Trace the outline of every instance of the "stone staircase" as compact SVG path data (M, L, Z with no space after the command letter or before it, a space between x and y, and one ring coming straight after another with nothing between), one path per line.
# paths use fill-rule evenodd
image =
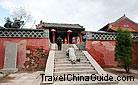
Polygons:
M90 73L96 73L96 72L89 62L86 58L82 53L78 51L77 57L80 58L80 62L78 62L75 64L71 64L71 63L67 57L65 52L60 51L56 51L55 55L55 59L53 60L55 60L54 75L59 74L60 75L62 73L87 73L85 74ZM89 72L86 72L87 71Z
M100 85L98 84L102 85L100 84L104 85L102 84L111 85L115 83L110 82L106 82L92 81L90 78L93 78L96 74L96 76L100 76L101 75L99 74L104 73L104 72L102 68L100 68L100 71L98 71L98 69L100 66L99 67L97 63L97 67L95 63L93 65L92 63L93 59L92 61L87 55L87 58L84 52L80 50L76 50L76 54L77 58L80 58L80 62L77 61L76 64L72 64L70 60L69 62L69 58L66 55L66 51L68 47L67 43L66 45L65 43L62 48L63 48L62 51L55 50L53 63L54 66L52 66L53 70L51 73L55 78L52 79L54 80L50 83L53 85L53 84L56 85L91 85L93 84ZM85 80L86 76L89 77L89 82ZM49 74L50 71L48 71L44 73L48 73L48 74L44 74L46 75L50 75ZM47 83L42 83L45 85L47 85ZM50 68L46 68L47 70ZM98 73L100 72L101 70L101 73Z
M53 82L55 83L53 84L59 84L57 85L61 84L59 85L63 84L61 85L65 84L69 85L76 84L87 84L91 82L82 81L84 80L80 81L75 81L71 80L73 75L76 76L92 76L90 75L94 74L98 76L98 73L97 72L87 59L81 51L77 50L76 53L77 58L80 58L80 62L75 63L77 64L72 64L71 61L69 61L68 57L66 55L66 50L68 47L68 45L63 45L63 50L61 51L57 51L55 52L54 63L54 76L63 76L61 77L65 76L66 80L68 75L68 80L64 81L57 80ZM67 81L70 80L72 81Z

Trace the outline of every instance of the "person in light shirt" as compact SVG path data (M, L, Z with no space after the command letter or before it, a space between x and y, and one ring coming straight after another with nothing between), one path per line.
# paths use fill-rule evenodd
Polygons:
M67 50L67 51L69 55L69 60L71 60L72 64L75 64L76 63L76 59L75 50L73 46L71 44L68 49Z

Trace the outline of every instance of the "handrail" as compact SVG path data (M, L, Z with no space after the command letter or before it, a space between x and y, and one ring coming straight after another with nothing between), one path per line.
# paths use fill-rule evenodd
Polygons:
M82 51L89 61L91 63L98 73L98 74L102 76L107 74L101 67L92 57L87 51Z
M53 75L54 69L54 59L55 51L50 51L49 54L48 59L46 65L45 71L45 75L44 77L43 75L43 78L44 80L41 82L44 83L50 84L54 83L53 78L52 81L48 81L48 80L45 81L45 77L46 76L48 76L53 77L54 73Z

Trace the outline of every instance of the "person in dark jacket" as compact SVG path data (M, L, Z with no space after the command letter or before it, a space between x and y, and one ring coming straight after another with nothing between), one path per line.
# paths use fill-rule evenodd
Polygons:
M57 39L58 50L61 50L62 48L62 38L59 36Z

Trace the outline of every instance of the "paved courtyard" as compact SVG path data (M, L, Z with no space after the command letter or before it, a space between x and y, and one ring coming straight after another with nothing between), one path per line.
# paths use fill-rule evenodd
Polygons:
M128 76L129 75L134 77L134 81L120 81L119 84L116 85L138 85L138 70L131 69L130 71L131 73L130 74L126 74L124 70L125 69L117 68L105 68L107 69L103 69L109 74L114 74L120 76Z
M12 74L8 75L8 76L1 79L0 80L0 85L40 85L41 81L41 77L40 74L44 72L42 71L38 71L34 72L19 72ZM118 85L138 85L138 71L136 70L131 70L132 75L131 73L131 75L135 77L135 80L133 81L120 81L119 84L115 84ZM118 74L120 77L120 74L119 73L115 73L112 71L112 73L110 73L111 69L114 70L119 71L123 71L123 69L112 68L110 69L110 72L108 68L107 70L106 68L106 71L107 73L112 74L113 73L116 74ZM123 73L122 75L124 75Z
M0 85L40 85L41 79L41 78L40 74L44 72L42 71L37 71L35 72L20 72L8 75L8 76L1 79L0 80Z

